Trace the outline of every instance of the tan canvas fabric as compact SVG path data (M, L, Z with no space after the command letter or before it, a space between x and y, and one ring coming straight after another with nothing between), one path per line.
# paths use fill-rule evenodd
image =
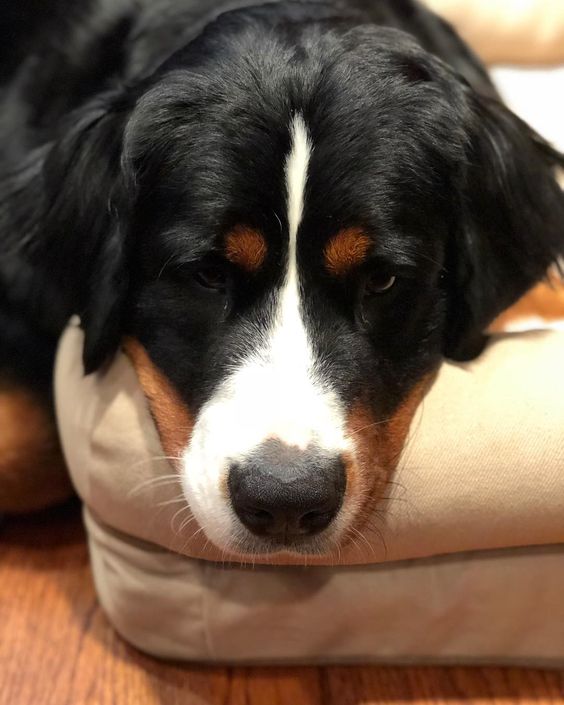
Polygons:
M528 64L543 65L564 63L564 3L560 0L425 0L427 5L453 24L485 62L494 63Z
M265 567L245 568L190 559L119 536L99 524L87 513L93 569L100 601L118 631L135 646L158 657L213 663L289 663L342 662L513 664L564 667L564 546L542 547L469 554L375 566L328 568Z

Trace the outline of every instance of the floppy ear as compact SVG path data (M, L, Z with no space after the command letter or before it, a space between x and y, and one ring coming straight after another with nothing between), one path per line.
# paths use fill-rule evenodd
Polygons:
M470 138L467 147L467 162L460 207L462 214L447 257L446 277L450 296L445 354L453 360L468 360L480 353L485 342L485 330L492 321L546 275L548 268L564 255L564 195L557 182L555 172L557 165L564 165L564 156L553 149L527 125L497 100L480 96L468 89L471 106Z
M123 307L128 288L127 270L125 263L127 244L127 210L132 197L130 179L122 167L122 145L127 113L125 109L103 105L94 107L84 114L62 139L54 144L44 162L42 176L44 214L36 229L31 246L31 260L44 274L44 278L53 283L64 304L66 315L79 314L85 333L84 363L86 374L96 370L114 353L119 343Z

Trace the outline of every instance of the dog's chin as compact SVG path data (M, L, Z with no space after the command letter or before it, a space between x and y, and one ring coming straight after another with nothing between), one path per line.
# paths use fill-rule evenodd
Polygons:
M335 531L330 527L322 533L312 537L295 537L288 539L256 536L242 527L229 534L233 537L228 541L219 541L206 534L206 538L220 551L227 561L246 563L252 563L259 559L264 562L282 560L286 562L307 563L308 558L323 558L332 562L336 559L342 543L339 539L339 532Z
M265 559L272 557L273 561L278 558L295 559L302 562L309 557L330 557L336 550L336 546L328 540L321 537L302 539L298 538L287 541L272 539L260 539L252 537L232 547L229 552L238 560L246 562L258 557Z

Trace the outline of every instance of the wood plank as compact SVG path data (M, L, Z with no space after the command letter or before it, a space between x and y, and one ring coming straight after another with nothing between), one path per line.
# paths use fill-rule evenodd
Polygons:
M142 655L124 643L111 628L97 604L91 580L86 546L77 504L64 509L25 519L7 520L0 529L0 705L333 705L366 705L444 703L515 703L564 705L564 673L514 669L334 667L330 668L201 668L162 663Z

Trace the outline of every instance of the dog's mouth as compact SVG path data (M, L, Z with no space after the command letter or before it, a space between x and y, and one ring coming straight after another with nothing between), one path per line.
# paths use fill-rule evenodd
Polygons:
M323 556L330 552L330 546L328 542L320 538L302 538L297 537L287 540L274 538L265 540L255 539L251 538L235 547L237 555L244 559L254 555L266 556L270 555L307 556Z
M298 563L307 563L307 558L323 558L331 562L335 561L345 546L348 532L332 525L322 532L313 536L294 536L258 537L241 526L239 530L232 532L230 541L225 546L217 545L224 555L243 563L251 563L258 558L276 560L282 558ZM211 543L218 543L211 538ZM336 524L340 523L337 519Z

